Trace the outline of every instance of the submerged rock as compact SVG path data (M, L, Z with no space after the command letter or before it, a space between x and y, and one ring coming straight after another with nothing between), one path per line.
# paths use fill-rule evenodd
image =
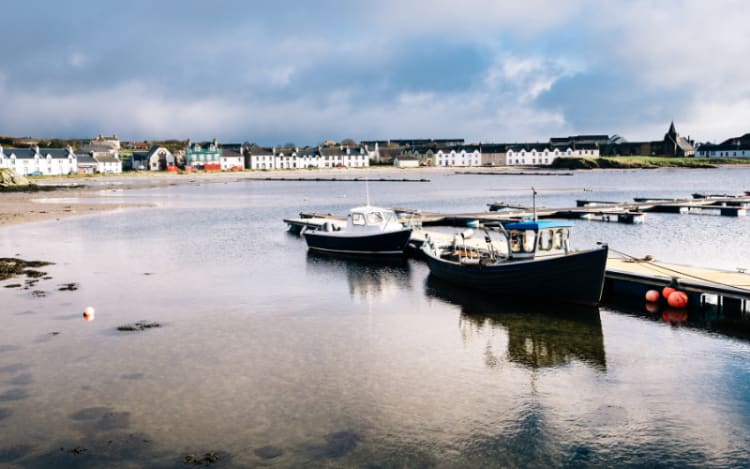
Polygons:
M266 460L275 458L280 456L283 454L283 450L277 447L271 445L267 445L254 450L254 454L261 458Z
M122 325L117 327L117 331L141 331L152 328L156 328L161 327L161 324L154 322L142 321L138 321L138 322L131 324Z
M218 453L213 451L205 453L202 457L198 457L192 454L185 456L183 463L186 465L209 465L217 462L221 459Z
M47 276L46 272L31 269L50 265L53 263L41 261L27 261L17 258L0 258L0 280L4 280L13 277L23 275L32 278L38 278Z

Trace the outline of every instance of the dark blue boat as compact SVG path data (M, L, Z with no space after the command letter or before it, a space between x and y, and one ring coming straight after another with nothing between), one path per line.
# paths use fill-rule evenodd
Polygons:
M499 230L505 236L505 246L491 240L488 231L486 237L487 247L483 249L469 249L455 242L449 245L437 246L430 238L421 246L429 266L431 275L449 282L495 295L497 302L508 298L547 302L558 302L595 305L600 302L609 247L605 245L589 250L573 251L569 245L571 221L531 221L511 224Z
M404 227L393 210L385 209L368 205L351 209L344 227L327 223L319 230L307 231L302 232L309 249L316 251L360 255L402 255L408 243L413 229Z

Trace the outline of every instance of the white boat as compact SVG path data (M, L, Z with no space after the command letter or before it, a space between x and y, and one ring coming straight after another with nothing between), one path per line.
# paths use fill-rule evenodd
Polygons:
M303 230L302 234L305 238L309 249L316 251L363 255L402 255L411 237L412 228L403 226L394 210L366 205L351 209L347 217L346 225L342 227L331 223L324 223L320 230Z

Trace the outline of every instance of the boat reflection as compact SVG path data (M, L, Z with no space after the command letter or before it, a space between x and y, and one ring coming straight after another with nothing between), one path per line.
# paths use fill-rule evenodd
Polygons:
M351 297L356 300L369 301L396 293L401 290L411 289L409 263L405 258L384 256L379 258L368 258L329 253L320 253L313 251L307 251L307 269L318 274L338 275L343 271L347 280Z
M495 350L490 340L498 328L507 332L507 350L505 354L507 360L531 369L562 366L577 360L602 371L606 371L606 361L601 323L598 307L588 307L565 305L553 305L513 304L485 295L459 288L430 276L426 282L426 295L447 303L461 306L459 326L465 341L487 339L488 344L484 360L488 367L495 367L502 359Z

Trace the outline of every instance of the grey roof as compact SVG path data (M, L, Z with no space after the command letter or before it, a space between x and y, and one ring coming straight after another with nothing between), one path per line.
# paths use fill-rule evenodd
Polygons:
M35 148L7 148L2 151L6 155L15 154L18 159L31 159L35 157L36 153ZM64 148L40 148L39 153L40 157L46 158L48 154L51 158L60 159L64 159L68 158L68 149Z
M84 165L96 165L96 161L97 162L94 158L91 153L81 153L77 155L77 161L79 166Z
M221 156L226 157L241 157L243 156L241 152L233 148L230 148L222 147L221 154Z
M101 153L95 157L95 160L102 163L116 163L121 161L115 156L115 155L107 153ZM80 163L80 158L79 161Z
M507 152L508 146L507 144L482 144L480 145L482 153L503 153Z
M255 144L253 144L248 147L248 153L251 155L272 155L273 153L272 149L271 148L263 147L260 146Z

